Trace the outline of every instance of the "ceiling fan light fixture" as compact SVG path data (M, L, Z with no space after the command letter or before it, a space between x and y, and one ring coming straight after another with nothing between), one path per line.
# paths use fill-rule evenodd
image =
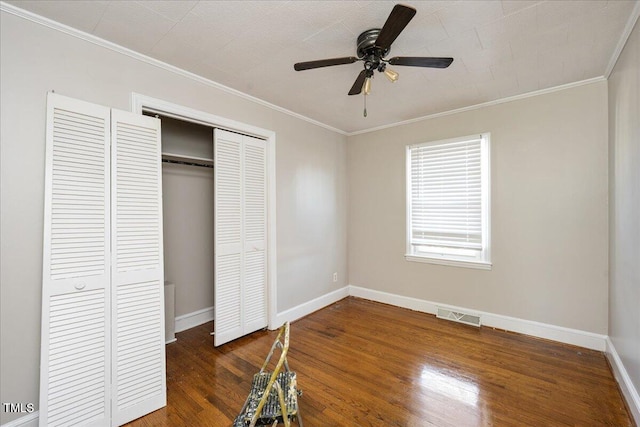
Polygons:
M369 95L371 91L371 78L369 77L367 78L366 79L364 85L364 93L365 95Z
M397 81L399 77L399 74L393 70L389 69L390 68L385 68L384 73L383 71L384 75L388 78L388 80L392 82L392 83Z

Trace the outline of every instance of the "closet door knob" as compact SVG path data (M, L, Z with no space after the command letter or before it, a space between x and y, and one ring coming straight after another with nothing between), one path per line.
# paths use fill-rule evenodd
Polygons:
M81 282L74 284L75 289L80 290L84 289L86 287L86 283L82 282Z

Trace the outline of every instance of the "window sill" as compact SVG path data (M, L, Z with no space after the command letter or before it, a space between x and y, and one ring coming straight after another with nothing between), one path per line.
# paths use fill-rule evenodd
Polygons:
M488 262L455 260L453 259L437 258L431 257L406 254L405 256L405 260L413 262L417 262L435 264L443 265L448 266L469 268L485 270L492 270L492 264Z

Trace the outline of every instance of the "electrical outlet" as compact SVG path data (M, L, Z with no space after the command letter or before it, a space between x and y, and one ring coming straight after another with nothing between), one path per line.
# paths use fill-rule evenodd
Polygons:
M337 282L338 280L338 274L339 273L335 272L333 274L333 282Z

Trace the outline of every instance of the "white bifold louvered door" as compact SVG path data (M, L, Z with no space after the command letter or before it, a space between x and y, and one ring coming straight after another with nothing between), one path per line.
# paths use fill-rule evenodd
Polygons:
M165 366L162 213L161 156L160 123L158 119L112 109L111 122L111 159L112 175L111 190L112 252L111 267L112 347L111 370L113 425L121 425L166 405L166 385Z
M215 302L214 343L217 346L267 326L266 279L266 142L260 139L215 128L214 135L214 154L215 216L214 220L215 246L215 270L214 298Z
M49 93L47 100L46 156L44 219L42 331L39 423L44 426L118 425L166 405L163 327L162 268L161 210L144 209L155 203L161 207L160 174L156 172L157 182L144 168L155 160L159 171L159 121L114 110L108 108ZM125 269L135 265L146 272L127 276L113 263L120 253L120 259L128 259ZM111 200L126 200L128 191L137 202L147 201L149 205L113 204ZM111 141L111 125L123 148L114 152L113 162L119 162L119 170L112 163L112 145L117 148L118 141ZM126 173L126 166L139 166L140 173ZM114 192L111 187L116 181L125 182ZM134 148L146 145L155 145L155 150ZM158 283L157 292L151 289L152 283ZM130 126L130 134L120 130ZM152 245L158 253L150 255ZM121 209L118 217L114 212L115 208ZM155 187L155 201L151 193Z
M44 226L41 368L39 421L41 426L110 425L110 358L111 351L110 324L110 148L109 135L110 109L50 94L47 99L46 157Z

